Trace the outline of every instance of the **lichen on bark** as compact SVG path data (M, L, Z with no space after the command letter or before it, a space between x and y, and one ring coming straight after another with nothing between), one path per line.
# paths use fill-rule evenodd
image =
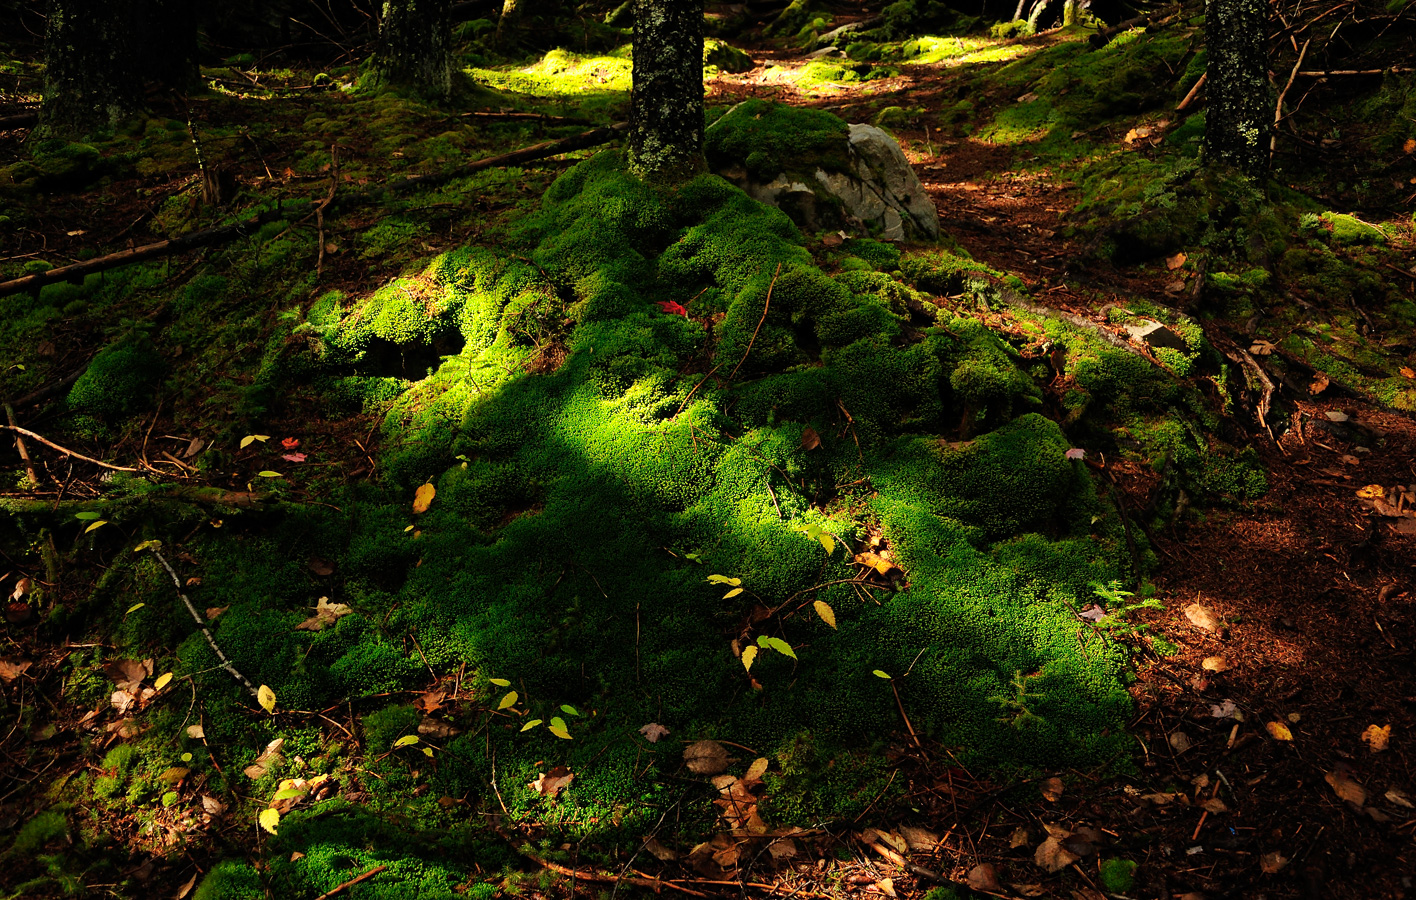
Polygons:
M452 93L453 62L452 57L451 0L384 0L380 22L378 48L373 61L375 82L382 85L411 87L427 94L445 97Z
M675 183L707 170L703 155L704 99L702 78L703 0L634 0L633 82L631 100L629 159L631 170L646 180L659 183Z
M1251 176L1263 175L1268 166L1268 139L1273 108L1270 87L1266 77L1265 39L1268 11L1266 0L1207 0L1205 26L1208 65L1205 151L1207 163L1231 166Z

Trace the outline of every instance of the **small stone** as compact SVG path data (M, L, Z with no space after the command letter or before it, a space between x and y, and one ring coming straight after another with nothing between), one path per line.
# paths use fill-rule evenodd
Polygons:
M1324 412L1325 417L1331 422L1342 423L1349 421L1349 417L1347 413L1339 410L1329 410Z
M1132 339L1156 349L1164 348L1186 353L1189 348L1182 337L1162 323L1152 320L1143 319L1136 324L1128 325L1124 327Z

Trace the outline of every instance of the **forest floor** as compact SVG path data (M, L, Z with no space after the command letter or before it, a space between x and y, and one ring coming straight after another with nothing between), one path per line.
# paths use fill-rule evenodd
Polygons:
M673 848L623 865L690 896L760 892L784 897L921 896L941 883L965 884L985 896L1099 898L1400 898L1416 895L1416 608L1416 533L1410 518L1384 514L1372 500L1416 501L1416 420L1359 392L1324 385L1308 392L1280 389L1290 424L1274 436L1248 421L1248 438L1268 471L1269 489L1260 501L1194 511L1151 538L1162 562L1151 578L1166 608L1142 614L1153 635L1180 648L1165 656L1137 637L1134 732L1140 747L1133 776L1074 771L1020 785L956 765L949 750L897 734L891 759L906 790L818 839L851 853L739 869L739 879L715 880L675 863ZM1065 232L1082 190L1065 167L1037 160L1026 143L993 143L963 134L938 110L976 70L948 64L902 65L897 76L804 92L784 73L807 64L804 52L772 44L747 48L758 64L750 71L709 80L710 105L757 97L829 110L849 121L870 121L883 105L925 110L893 130L939 208L942 227L975 258L1024 281L1036 301L1114 331L1105 309L1138 297L1162 306L1177 305L1176 273L1163 265L1118 265L1096 258ZM90 710L60 706L55 675L77 644L47 642L27 624L28 609L17 593L8 618L2 687L19 707L42 698L54 715L14 722L0 744L10 770L0 778L0 830L11 832L38 806L55 775L90 768L76 739ZM5 235L4 257L75 258L88 246L113 247L144 233L190 178L103 209L86 194L57 194L26 243ZM320 193L329 175L292 169L298 138L282 139L281 115L293 131L309 111L292 98L257 113L270 129L234 176L247 189ZM426 211L445 216L419 238L428 252L466 243L486 223L537 197L564 161L527 168L474 209ZM356 415L313 434L298 403L281 424L348 480L377 466L366 452L374 420ZM356 235L378 220L355 211L331 225L323 286L366 293L384 278L352 250ZM188 896L205 851L188 860L154 849L135 853L121 881L148 885L148 896ZM1164 473L1102 457L1091 464L1134 509L1144 508ZM142 439L144 454L179 478L185 431L159 410ZM355 132L337 138L349 188L380 177L380 148ZM39 353L64 372L81 363L93 336L59 323ZM595 875L570 863L553 884L518 886L522 896L573 897ZM1211 315L1203 323L1212 342L1225 346L1254 333L1252 323ZM542 133L535 124L471 138L461 152L482 152ZM1115 871L1103 878L1102 862L1122 857L1138 863L1134 884L1118 889ZM95 495L101 486L70 477L53 497ZM23 132L0 133L0 149L18 156ZM1409 297L1416 281L1409 269L1393 277ZM134 823L114 820L102 826L129 835ZM1127 129L1117 127L1109 140L1126 147ZM431 116L419 127L436 135L442 126ZM24 743L54 749L18 755ZM1410 229L1394 246L1411 252ZM240 491L244 478L217 486ZM201 401L219 407L220 392Z

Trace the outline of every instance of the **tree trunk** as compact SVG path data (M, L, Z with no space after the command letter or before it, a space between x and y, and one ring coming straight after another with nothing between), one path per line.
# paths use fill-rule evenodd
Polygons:
M1207 99L1205 152L1208 163L1233 167L1251 176L1261 176L1268 166L1268 135L1272 117L1272 100L1266 74L1267 57L1265 47L1268 7L1266 0L1207 0L1205 23L1207 55Z
M503 42L514 38L519 28L521 19L527 0L503 0L501 13L498 19L495 37L495 42L498 47L503 46Z
M197 81L199 74L197 63L197 20L194 0L136 0L137 14L132 20L138 30L134 37L134 46L138 54L135 62L142 78L183 94Z
M451 0L384 0L379 31L379 43L374 62L376 80L381 84L411 87L428 94L445 97L452 92L452 64Z
M631 170L646 180L661 183L677 183L707 170L703 150L705 108L702 75L702 51L704 36L704 0L634 0L633 78L630 123L629 158Z
M1064 0L1062 27L1070 27L1076 24L1078 9L1078 5L1077 0Z
M41 121L43 132L60 136L78 136L100 127L110 127L140 109L147 83L154 83L161 88L184 92L197 80L197 31L194 0L52 0L45 38L46 76Z
M40 128L42 133L59 136L79 136L99 128L113 126L139 108L142 82L134 63L137 56L131 42L131 9L128 3L115 0L51 0L45 36L45 78Z

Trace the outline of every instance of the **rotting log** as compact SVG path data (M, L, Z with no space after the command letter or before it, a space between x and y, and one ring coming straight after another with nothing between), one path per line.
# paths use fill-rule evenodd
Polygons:
M1109 43L1114 36L1136 27L1151 27L1169 23L1176 16L1184 12L1185 4L1181 3L1165 9L1124 20L1112 26L1103 29L1091 35L1088 40L1092 49L1099 49Z
M308 200L300 200L261 213L240 222L206 229L176 238L130 249L0 283L0 297L24 291L36 291L48 284L81 279L88 275L199 248L223 243L249 233L263 224L305 212L312 206ZM333 203L335 209L374 199L386 193L397 193L437 185L488 168L516 165L608 143L629 127L622 123L594 129L562 139L543 142L501 155L473 161L449 172L415 176L345 195Z

